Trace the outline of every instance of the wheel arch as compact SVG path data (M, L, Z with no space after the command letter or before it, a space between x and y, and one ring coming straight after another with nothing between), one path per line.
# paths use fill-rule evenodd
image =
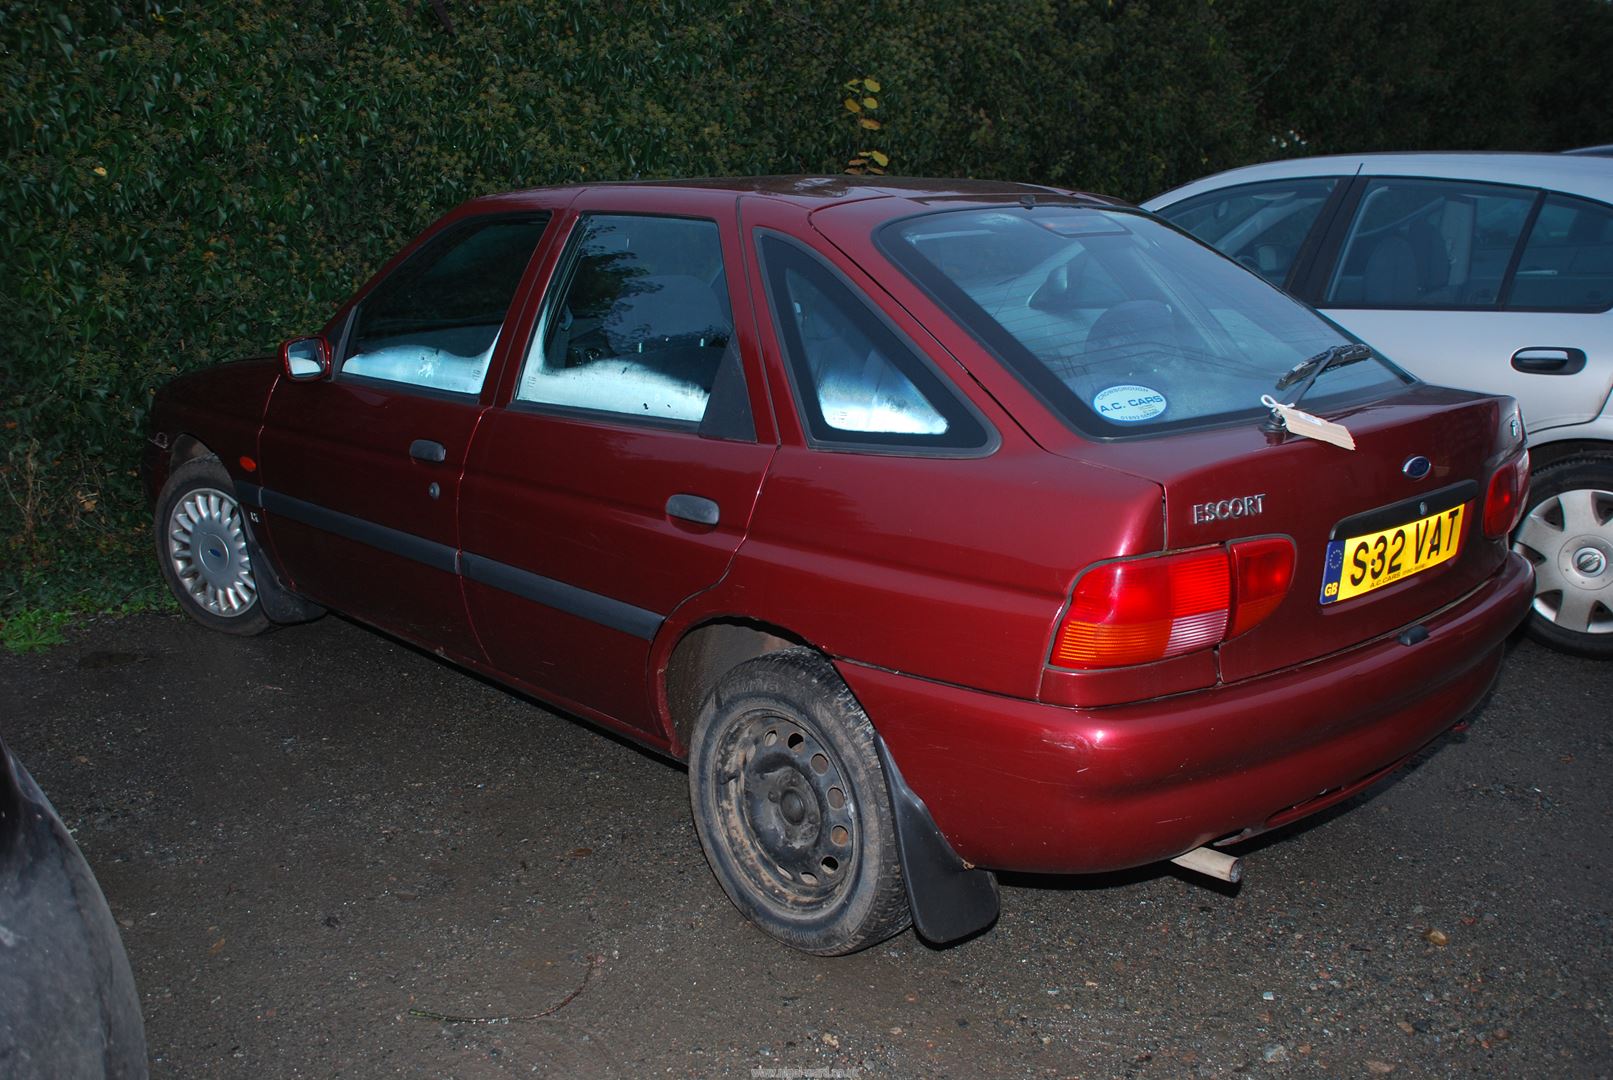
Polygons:
M747 616L709 616L683 631L672 646L654 687L659 711L668 719L669 750L680 759L687 759L691 730L706 696L727 673L740 664L765 654L806 646L828 659L822 650L787 629Z
M957 941L980 932L996 920L1000 906L995 874L962 861L940 830L922 798L909 787L875 727L873 741L893 814L892 826L911 920L922 936L936 944ZM833 668L832 656L782 627L749 618L714 616L691 626L673 645L657 689L670 724L671 753L687 759L692 729L708 694L735 667L766 654L795 649L807 649Z
M168 457L170 472L175 468L192 460L208 457L215 457L219 456L199 438L187 433L181 433L172 440Z
M312 621L322 616L327 609L296 592L287 583L287 578L274 553L263 541L253 524L257 517L249 508L243 524L257 570L258 598L266 615L275 625L289 625ZM182 432L171 440L166 459L167 470L157 484L158 498L169 477L181 467L193 461L216 460L234 483L235 478L227 464L199 437Z
M1537 472L1563 461L1577 458L1592 457L1613 458L1613 441L1590 439L1566 439L1558 441L1530 444L1529 449L1532 472Z

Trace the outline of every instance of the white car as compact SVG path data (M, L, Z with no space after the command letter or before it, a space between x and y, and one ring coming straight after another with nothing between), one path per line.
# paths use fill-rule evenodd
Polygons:
M1593 155L1501 153L1381 153L1277 161L1223 172L1157 196L1142 205L1303 299L1425 381L1514 396L1523 406L1534 469L1530 506L1515 536L1515 547L1534 561L1538 586L1528 631L1549 645L1586 655L1613 659L1613 257L1613 160Z

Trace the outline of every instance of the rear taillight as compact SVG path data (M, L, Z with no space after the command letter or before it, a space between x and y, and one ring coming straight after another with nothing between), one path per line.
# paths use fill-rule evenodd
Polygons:
M1483 529L1486 536L1495 539L1507 536L1516 526L1521 517L1528 490L1530 472L1529 453L1525 451L1518 457L1503 465L1492 475L1486 496L1483 517Z
M1293 545L1284 538L1262 538L1220 547L1106 563L1089 569L1078 580L1065 618L1055 639L1051 660L1054 666L1085 669L1117 667L1148 663L1214 646L1251 628L1274 610L1292 583Z
M1295 548L1288 539L1272 537L1239 542L1230 546L1234 572L1235 598L1232 622L1226 637L1236 637L1265 619L1278 605L1286 594L1292 582L1295 562Z

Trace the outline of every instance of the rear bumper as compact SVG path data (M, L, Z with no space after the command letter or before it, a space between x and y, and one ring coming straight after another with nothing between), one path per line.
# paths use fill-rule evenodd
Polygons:
M994 869L1060 873L1101 872L1159 861L1231 834L1260 832L1315 812L1374 781L1460 720L1481 700L1499 670L1506 637L1525 614L1533 596L1532 572L1526 560L1511 554L1496 575L1464 599L1423 621L1428 637L1407 647L1390 634L1322 660L1236 684L1139 704L1082 710L996 696L848 663L838 665L912 788L924 801L943 834L965 861Z

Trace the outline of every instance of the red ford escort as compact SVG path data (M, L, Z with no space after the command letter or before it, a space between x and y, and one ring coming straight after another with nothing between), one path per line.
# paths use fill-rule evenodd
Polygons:
M208 627L246 635L337 609L688 763L694 821L715 877L742 912L778 940L820 954L853 952L907 927L944 942L988 926L998 910L994 871L1097 872L1171 859L1231 877L1224 846L1349 798L1459 721L1481 700L1532 597L1530 565L1507 548L1529 482L1522 421L1512 400L1426 385L1263 280L1148 214L1099 197L1021 185L834 178L607 185L526 191L468 201L407 246L314 336L287 341L280 354L183 376L158 393L144 464L162 570L186 612Z

